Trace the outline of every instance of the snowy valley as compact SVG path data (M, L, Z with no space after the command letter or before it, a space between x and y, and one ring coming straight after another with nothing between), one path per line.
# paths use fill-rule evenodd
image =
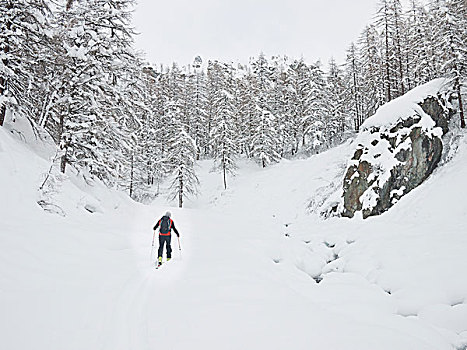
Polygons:
M215 39L214 56L197 51L191 64L152 62L134 44L138 31L131 17L141 0L0 0L0 350L216 350L233 349L274 350L467 350L467 144L465 114L467 58L467 6L464 0L374 0L375 15L349 44L342 59L294 58L286 48L295 40L300 50L317 46L317 38L332 44L327 28L311 31L311 11L342 37L352 32L344 18L361 19L362 13L346 13L342 4L321 1L299 4L276 2L275 7L258 2L258 15L248 9L252 2L232 3L246 18L217 6L200 2L145 2L158 9L146 11L151 22L167 19L175 24L156 32L145 32L159 52L164 41L186 50L186 41ZM156 268L158 241L153 226L169 209L181 237L172 236L173 257ZM232 34L240 35L239 27L248 31L237 43L213 26L204 36L194 28L196 24L212 25L214 19L223 26L233 22ZM278 52L269 53L255 29L264 30ZM222 44L238 52L238 57L223 60ZM304 29L283 34L292 22L301 23ZM184 42L171 42L171 35L180 28ZM248 39L255 43L245 57L239 48L247 46ZM170 3L176 3L176 12L162 9ZM280 47L277 32L288 45ZM273 21L272 11L282 20ZM174 56L174 48L163 53Z
M55 193L47 193L48 200L62 210L49 213L38 205L38 190L49 168L54 146L35 140L28 126L18 121L15 126L0 129L0 191L3 205L0 214L0 305L1 347L5 349L222 349L309 349L465 349L467 345L467 281L465 277L467 239L466 230L467 207L464 186L467 175L467 139L458 136L450 152L450 160L437 169L427 181L404 197L389 211L378 217L333 218L325 220L312 212L341 184L346 162L355 147L349 142L308 159L281 162L264 170L245 160L228 190L224 190L220 174L211 170L213 161L202 161L198 170L202 195L186 203L186 208L169 208L162 195L150 205L137 204L121 193L107 189L98 182L85 182L82 176L69 171ZM151 251L152 225L167 209L171 209L181 235L181 251L174 241L174 258L158 270L154 269L155 251Z

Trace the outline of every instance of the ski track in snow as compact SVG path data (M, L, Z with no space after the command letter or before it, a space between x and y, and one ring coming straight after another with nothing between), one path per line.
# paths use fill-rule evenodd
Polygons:
M67 213L67 217L48 214L33 203L42 174L49 168L46 160L33 158L31 150L0 129L0 164L7 164L8 171L0 171L0 188L8 203L0 213L0 330L0 348L12 350L95 349L103 350L190 349L400 349L463 349L467 344L467 283L464 278L467 208L464 203L467 172L467 141L461 141L458 154L423 185L406 196L389 212L378 218L322 221L306 212L312 196L329 194L325 189L341 170L341 164L349 155L349 146L343 146L305 160L285 161L265 170L243 163L239 175L229 181L229 190L223 191L220 174L208 172L212 164L204 161L199 169L203 195L182 209L170 208L162 198L147 206L137 204L99 187L84 186L77 179L62 183L62 193L52 199ZM158 242L151 253L152 227L167 209L171 210L181 237L182 251L178 250L176 235L172 237L173 259L156 271L154 264ZM83 208L88 204L101 209L92 215Z

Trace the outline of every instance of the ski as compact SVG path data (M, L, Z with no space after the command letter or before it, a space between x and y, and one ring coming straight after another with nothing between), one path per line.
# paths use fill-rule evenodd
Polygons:
M158 269L164 264L168 262L167 260L165 263L160 262L162 263L158 263L158 261L156 261L155 264L155 268Z

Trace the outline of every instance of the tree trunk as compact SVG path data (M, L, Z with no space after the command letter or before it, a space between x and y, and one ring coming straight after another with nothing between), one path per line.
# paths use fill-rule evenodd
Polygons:
M3 126L6 114L6 105L2 105L0 108L0 127Z
M389 64L390 66L389 55L390 57L389 50L389 34L388 13L387 4L386 2L384 3L385 9L384 8L385 24L385 67L387 83L387 102L391 101L392 98L391 93L391 84L390 73L390 69Z
M179 171L179 208L182 208L183 204L183 180L182 173L183 172Z
M459 108L461 128L465 128L466 126L464 115L463 104L460 86L459 81L459 79L457 79L457 89Z
M397 11L396 4L394 4L394 11L396 35L396 48L398 57L397 61L398 61L400 80L400 88L401 96L405 94L404 78L403 69L403 61L401 45L401 39L400 34L401 36L399 25L398 15Z
M5 120L6 114L6 104L4 104L0 106L0 127L3 126ZM7 81L4 77L0 77L0 96L4 95L7 89ZM5 58L9 51L9 44L8 37L6 37L5 39L3 51ZM6 23L6 27L9 31L11 28L11 23L8 19ZM8 59L4 58L2 63L6 67L8 67ZM13 8L13 4L12 2L8 2L7 7L7 9L11 9Z
M352 62L353 72L353 73L354 97L355 106L356 120L355 131L358 132L360 127L360 117L358 99L358 89L356 73L356 67L354 59Z
M130 176L130 180L129 195L131 199L133 195L133 191L134 173L134 157L132 153L131 158L131 163Z
M0 126L3 126L5 120L6 114L6 105L5 103L0 106ZM0 96L3 96L6 90L6 79L5 79L2 77L0 77ZM6 60L4 60L3 63L6 67ZM4 51L6 50L5 48Z
M67 0L66 9L68 11L70 10L74 1L75 0Z
M227 189L226 176L226 168L225 159L225 155L223 154L222 164L223 168L223 177L224 187L225 191Z
M59 140L60 145L61 149L65 149L65 152L61 158L60 169L60 170L64 175L66 168L67 161L68 141L66 140L62 140L64 132L64 117L63 112L60 116L59 125L59 133L60 133L57 139Z
M65 173L67 161L67 150L66 148L65 153L61 158L61 161L60 170L63 174Z

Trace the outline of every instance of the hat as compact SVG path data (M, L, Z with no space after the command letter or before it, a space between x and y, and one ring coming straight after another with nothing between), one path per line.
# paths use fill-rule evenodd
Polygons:
M171 212L169 211L167 211L165 215L166 216L170 218L171 216Z

